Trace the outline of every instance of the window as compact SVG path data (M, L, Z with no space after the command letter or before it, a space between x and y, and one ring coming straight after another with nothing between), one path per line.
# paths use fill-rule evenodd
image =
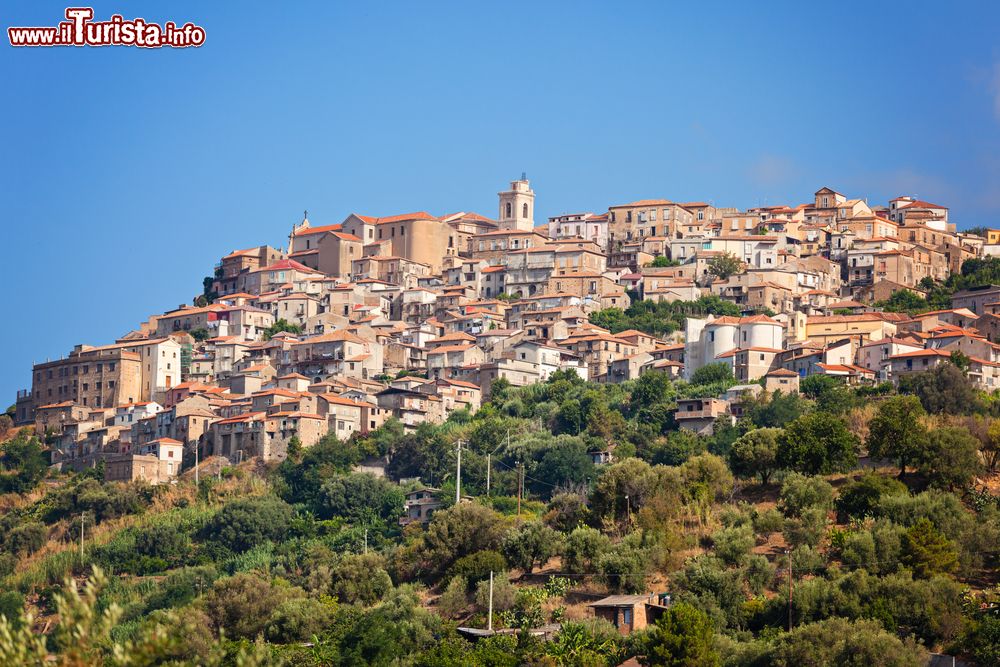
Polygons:
M528 205L529 204L525 203L522 206L522 218L528 218Z
M512 215L512 204L508 201L505 206L505 215L504 217L509 219Z

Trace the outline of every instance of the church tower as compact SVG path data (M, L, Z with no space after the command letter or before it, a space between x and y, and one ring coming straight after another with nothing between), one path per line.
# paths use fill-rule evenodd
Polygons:
M535 196L523 172L521 178L510 183L510 190L498 193L499 199L499 229L504 230L532 231L534 227L533 209Z

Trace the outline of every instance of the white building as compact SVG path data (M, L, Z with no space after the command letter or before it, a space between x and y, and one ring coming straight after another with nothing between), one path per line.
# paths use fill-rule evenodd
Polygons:
M714 317L710 315L706 320L688 317L685 322L685 378L689 379L698 368L724 360L726 354L738 350L783 350L784 333L781 323L765 315L758 315L740 318L730 316Z

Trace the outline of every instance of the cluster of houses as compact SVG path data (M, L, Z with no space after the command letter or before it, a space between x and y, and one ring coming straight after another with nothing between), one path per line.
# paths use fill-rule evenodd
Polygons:
M606 212L565 214L535 225L533 189L523 176L500 194L497 219L465 211L439 217L425 212L380 217L352 214L338 224L314 226L306 217L291 229L285 249L266 246L236 250L220 258L211 287L192 304L153 316L111 345L78 345L66 357L33 365L31 389L18 392L15 419L45 435L57 463L78 468L104 461L107 478L166 482L199 458L283 460L293 439L307 448L331 432L341 439L374 430L393 416L407 429L444 420L455 410L476 411L499 378L516 387L544 381L556 371L570 371L589 381L621 383L654 369L685 379L707 364L729 364L739 384L721 397L680 401L676 418L683 427L704 433L720 415L738 416L745 392L796 390L801 377L828 374L850 383L874 383L933 368L959 350L969 358L969 376L987 390L1000 386L1000 286L957 292L951 309L914 316L880 311L873 305L904 289L921 295L924 277L942 281L969 259L1000 251L1000 231L984 237L957 232L946 207L904 196L877 207L823 187L807 204L739 209L653 198L609 207ZM594 310L629 307L633 300L692 301L711 294L738 305L742 316L688 316L683 330L661 338L636 330L612 332L589 322ZM712 261L724 256L738 260L743 268L721 279ZM413 498L411 520L424 520L425 498Z

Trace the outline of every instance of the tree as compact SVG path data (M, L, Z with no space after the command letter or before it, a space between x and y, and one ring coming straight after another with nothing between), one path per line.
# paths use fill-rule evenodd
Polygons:
M729 458L730 466L736 476L744 478L758 477L762 485L767 485L771 476L777 469L778 441L783 429L773 428L759 428L750 431L736 440L729 452Z
M198 628L179 615L159 612L147 622L138 625L127 641L111 631L118 627L123 611L117 604L105 605L98 602L99 596L108 585L108 577L96 566L81 592L74 579L68 577L61 591L53 595L55 625L47 635L38 632L31 614L22 613L19 618L11 619L0 613L0 664L28 667L79 667L95 665L152 665L157 664L218 666L223 663L224 652L218 642L210 638L203 654L191 660L183 656ZM231 657L234 663L250 667L265 664L261 655L240 649Z
M453 563L463 556L486 550L496 550L500 544L503 528L501 517L491 509L475 503L461 503L445 509L435 512L424 534L419 554L421 560L420 569L427 574L434 574L446 571Z
M587 499L582 493L564 492L553 496L549 503L549 508L543 518L546 524L562 532L568 532L581 525L586 523L590 513L587 503Z
M494 612L504 611L513 608L517 589L512 585L506 571L494 571L492 598ZM490 584L488 577L476 585L475 597L476 603L481 609L488 610L490 595Z
M302 330L301 326L288 322L283 318L277 320L270 326L265 329L263 333L264 341L269 340L275 335L281 332L286 332L294 334L301 334Z
M921 518L903 534L902 555L904 564L910 567L916 577L929 578L936 574L950 574L956 571L958 566L958 550L955 544L938 531L929 519Z
M691 377L690 383L694 385L701 385L712 384L718 382L732 381L734 376L730 365L723 362L718 362L705 365L695 370Z
M745 264L733 253L726 252L709 260L707 268L710 274L717 277L721 280L725 280L733 275L741 273L746 270Z
M721 664L721 659L714 646L714 628L708 616L696 607L684 602L679 602L670 606L657 622L650 629L643 643L644 655L639 657L640 664L648 666L676 667L713 667Z
M227 504L208 521L202 532L204 538L217 543L235 552L241 552L267 541L277 541L286 536L293 514L292 507L276 498L261 497L238 499Z
M280 482L278 486L279 494L286 501L292 503L302 503L314 508L318 508L319 502L320 488L327 479L349 472L352 466L362 458L356 447L351 442L341 443L333 433L325 435L317 444L305 449L299 461L287 458L279 465L277 472Z
M963 427L942 427L931 432L927 446L919 460L919 470L932 486L952 490L965 487L982 470L978 454L979 441Z
M20 556L33 553L42 548L46 541L48 533L46 526L40 522L30 521L24 521L11 528L6 536L5 545L6 549Z
M488 579L490 572L506 571L508 567L506 559L497 551L487 550L464 556L456 561L449 571L450 576L460 576L467 580L469 586L473 587L481 581Z
M990 614L985 614L973 623L963 638L963 646L976 661L979 665L1000 664L1000 617Z
M452 619L459 617L465 610L468 605L468 597L467 590L468 584L464 577L458 576L453 576L438 600L437 608L439 613L445 618Z
M634 540L626 540L601 554L596 563L596 569L605 585L612 590L619 593L639 593L645 589L649 562L649 553L637 545Z
M347 555L332 569L331 576L330 592L343 602L350 604L372 605L381 600L392 590L392 581L385 569L385 561L379 554L370 553L366 554Z
M808 477L797 473L793 473L788 475L783 484L779 496L779 507L786 516L800 516L806 511L812 509L819 509L825 512L833 505L833 487L825 480L817 476Z
M324 482L319 491L318 514L321 518L342 517L353 523L394 522L404 511L404 494L398 485L384 478L380 478L368 473L353 473L346 475L338 475Z
M504 538L502 544L502 551L508 563L525 571L529 575L536 565L543 565L551 557L560 552L562 546L561 534L538 521L529 521L516 528L511 529Z
M532 479L528 481L529 487L536 493L547 499L556 487L568 487L585 483L594 475L594 465L584 442L580 439L561 436L543 454L541 460L531 474Z
M759 663L782 667L799 667L803 665L848 665L860 667L864 665L879 665L883 667L922 667L927 664L927 655L923 648L912 639L902 640L894 634L887 631L875 620L850 620L842 618L831 618L819 622L802 625L779 637L761 659Z
M49 462L40 442L37 437L28 435L27 430L20 430L14 438L0 445L0 493L25 493L35 488L47 474Z
M839 514L844 518L861 519L867 516L874 516L875 511L883 497L891 495L908 495L908 488L898 480L883 476L873 471L868 471L859 479L843 486L835 503Z
M593 572L596 561L611 548L611 540L595 528L582 526L573 530L567 537L563 557L563 562L568 572L578 574Z
M903 375L899 382L899 393L916 395L927 412L935 414L970 414L981 410L981 402L971 381L954 363L943 363L929 371Z
M985 465L990 472L995 472L1000 462L1000 420L994 420L989 426L986 437L982 445L981 450Z
M651 267L659 268L677 266L681 263L662 255L656 257L650 262L645 265Z
M807 413L811 405L798 393L794 392L786 393L779 390L766 395L760 399L753 400L748 407L749 417L754 424L760 427L781 427Z
M894 396L880 403L876 416L869 422L869 433L866 444L869 453L872 457L896 459L900 469L900 477L904 477L907 464L920 458L927 446L927 430L921 421L926 413L918 398L914 396Z
M666 438L658 438L647 452L643 452L643 456L652 463L673 466L681 465L691 457L706 451L707 445L706 439L700 436L693 431L683 428L670 433Z
M876 307L884 311L891 312L904 312L910 315L913 315L925 312L932 308L926 299L913 291L906 289L902 289L893 293L889 299L875 303Z
M749 553L755 544L755 538L752 526L745 524L744 525L725 527L712 534L713 550L715 555L729 565L736 565Z
M286 600L278 605L270 615L263 634L269 641L279 643L288 643L305 641L324 630L334 623L334 605L315 599L298 597Z
M780 467L791 469L807 474L828 474L850 470L857 462L858 439L847 428L843 420L824 412L805 415L789 423L779 438L778 463Z
M217 629L225 632L227 636L235 638L254 638L263 631L273 611L282 603L294 597L304 597L301 590L279 587L274 585L268 580L251 573L239 573L233 576L217 580L201 601L202 606Z

